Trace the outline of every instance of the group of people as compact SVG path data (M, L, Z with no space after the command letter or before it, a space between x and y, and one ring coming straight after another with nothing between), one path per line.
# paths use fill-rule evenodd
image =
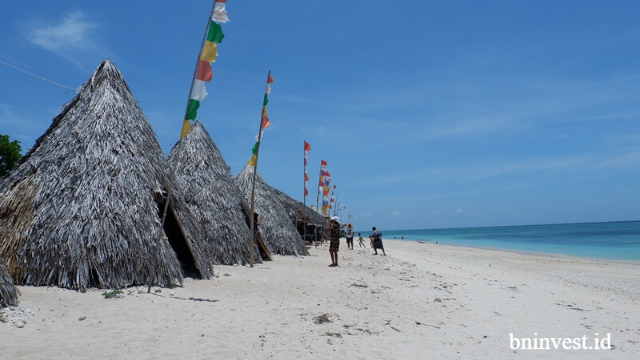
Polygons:
M338 253L340 244L341 232L341 227L338 216L332 216L329 222L329 226L330 243L329 250L332 262L328 267L338 267ZM383 245L382 238L382 233L374 227L372 227L372 233L369 237L371 246L374 250L374 255L378 255L378 248L382 251L383 255L386 255ZM353 250L353 244L354 234L353 225L349 223L345 231L345 236L348 248ZM364 244L364 240L360 233L358 233L359 241L359 245L362 247L366 247Z

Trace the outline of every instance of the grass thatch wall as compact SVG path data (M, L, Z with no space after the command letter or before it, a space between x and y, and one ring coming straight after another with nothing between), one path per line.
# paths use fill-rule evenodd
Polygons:
M0 256L5 259L9 271L17 283L35 285L53 285L82 290L90 286L117 288L151 282L156 285L167 286L182 283L183 275L180 262L170 242L180 240L162 238L160 194L166 194L173 185L167 162L155 135L119 71L111 62L105 61L96 70L74 98L64 108L50 127L4 181L0 190ZM196 265L206 277L211 271L199 265L197 253L200 230L194 221L178 223L179 230L193 251ZM172 211L181 206L182 197L179 191L173 191Z
M185 197L186 205L201 225L207 248L207 260L212 264L220 264L229 265L250 263L249 228L246 221L248 212L243 210L244 202L241 194L221 154L203 125L199 122L195 122L188 134L176 144L169 154L169 162L174 172L178 185ZM261 262L257 246L254 252L254 262Z
M18 299L19 291L15 287L12 279L2 259L0 259L0 308L10 306L18 306Z
M255 209L262 219L260 229L266 244L270 251L275 254L286 255L307 255L308 253L304 241L296 229L295 224L288 215L287 210L274 188L270 186L257 174L256 178L255 195ZM251 195L254 167L250 165L246 165L236 178L237 183L244 196L248 208L250 208Z

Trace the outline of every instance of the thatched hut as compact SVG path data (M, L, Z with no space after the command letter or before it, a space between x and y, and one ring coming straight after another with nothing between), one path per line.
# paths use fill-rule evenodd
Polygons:
M204 277L212 276L212 271L202 259L201 231L194 219L177 218L175 214L186 210L181 195L174 182L159 142L118 69L106 59L94 72L75 97L66 105L50 126L4 181L0 190L0 257L5 259L9 272L17 283L31 285L52 285L84 291L88 287L120 288L132 285L172 286L183 282L183 269L197 271Z
M282 202L289 217L294 224L301 236L306 236L305 241L318 241L323 234L328 222L328 217L325 217L313 209L298 201L281 191L274 189L274 193L279 197Z
M2 259L0 259L0 308L10 306L17 306L18 302L19 291L15 287L12 278L9 273Z
M203 233L208 249L212 254L213 264L238 265L250 263L249 228L247 221L249 210L244 208L245 204L241 193L230 172L228 167L219 150L202 124L198 121L193 124L190 130L175 146L169 154L169 162L174 172L178 187L184 195L186 205L202 227ZM254 262L261 262L260 253L256 247L254 253Z
M263 239L271 252L280 255L307 255L308 251L302 238L288 215L286 208L275 189L266 183L259 174L256 174L255 195L255 211L261 218L260 231L261 229ZM242 193L247 204L250 204L254 169L252 165L246 165L244 169L237 175L236 181Z

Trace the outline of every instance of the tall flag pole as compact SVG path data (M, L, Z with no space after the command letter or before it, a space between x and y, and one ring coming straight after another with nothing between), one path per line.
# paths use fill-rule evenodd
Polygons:
M270 122L266 106L268 103L268 96L271 91L271 85L274 80L271 76L271 71L269 71L267 77L265 93L263 101L259 131L256 137L256 142L252 150L252 155L247 164L253 166L254 170L252 183L250 214L250 266L253 267L253 255L255 240L255 234L254 230L256 225L254 224L255 202L255 186L257 173L257 169L259 150L262 138L263 130L270 126Z
M308 194L308 185L309 177L308 177L306 168L307 166L307 157L308 153L310 150L310 145L308 142L304 141L304 194L303 203L306 207L306 197Z
M322 191L323 191L324 187L324 179L327 163L326 161L322 160L321 161L321 165L320 170L319 181L317 197L316 202L316 209L320 211L319 202L319 196Z
M330 216L333 208L334 199L334 195L336 187L336 185L335 184L331 190L331 195L329 205L328 207L329 213ZM336 213L332 214L335 215L335 214Z
M335 197L335 201L332 194L331 205L333 209L334 207L334 216L339 215L337 214L338 204L337 200L338 198L338 192L336 186L337 185L334 185Z
M310 145L305 139L304 144L304 189L303 204L306 210L306 197L308 194L308 185L309 177L308 177L306 168L307 166L307 157L308 153L310 150ZM307 223L303 213L303 241L306 241L306 237Z
M189 98L187 104L181 133L180 137L181 139L189 132L191 125L191 120L195 120L197 116L197 111L200 105L200 102L204 100L208 94L205 87L205 82L210 82L213 76L211 63L216 61L218 55L217 44L222 42L224 36L221 24L229 21L226 10L225 5L226 0L215 0L200 49L194 72L191 85Z
M326 215L331 215L328 211L329 202L330 178L330 173L327 171L325 171L324 181L323 198L323 214Z

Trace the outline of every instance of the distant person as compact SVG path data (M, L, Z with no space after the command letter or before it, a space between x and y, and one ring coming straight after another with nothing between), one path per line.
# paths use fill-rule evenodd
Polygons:
M365 247L366 249L366 245L364 243L364 239L361 234L362 233L358 233L359 241L359 246L361 247Z
M338 267L338 254L340 242L339 243L340 235L340 225L338 221L340 217L334 216L330 220L328 228L330 237L330 245L329 250L332 262L332 264L328 267Z
M351 223L349 223L345 232L345 236L348 248L352 250L353 250L353 242L354 234L353 227Z
M370 235L370 239L372 243L372 245L374 249L374 255L378 254L377 250L380 249L386 257L386 254L383 246L382 237L382 233L375 228L377 227L372 227L372 234Z

